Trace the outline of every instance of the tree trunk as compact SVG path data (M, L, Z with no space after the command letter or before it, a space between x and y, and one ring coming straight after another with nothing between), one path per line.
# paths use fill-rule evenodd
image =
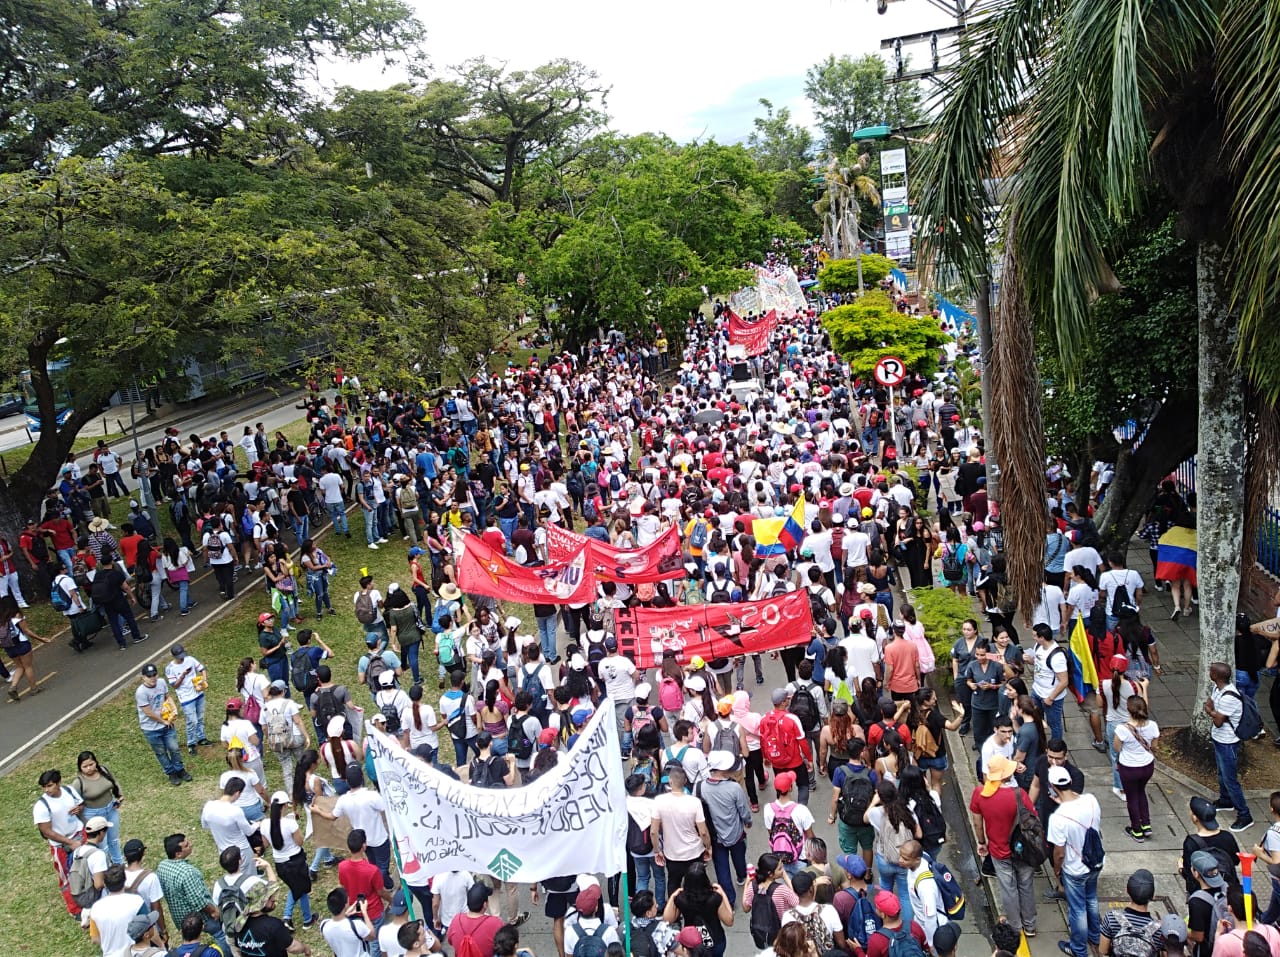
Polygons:
M1178 465L1196 452L1196 436L1186 425L1196 413L1196 399L1192 395L1175 396L1165 402L1151 422L1142 444L1135 451L1123 444L1116 459L1114 478L1103 503L1095 516L1095 522L1107 546L1126 544L1138 528L1154 495L1158 482ZM1087 471L1082 471L1080 481L1086 481Z
M1244 518L1244 472L1245 454L1244 381L1236 362L1239 315L1232 308L1225 290L1224 250L1218 240L1201 241L1197 253L1197 294L1199 321L1199 403L1197 469L1199 617L1200 652L1198 680L1206 683L1210 663L1225 662L1234 669L1234 623L1241 578L1240 567ZM1198 705L1193 710L1192 740L1209 746L1210 719Z

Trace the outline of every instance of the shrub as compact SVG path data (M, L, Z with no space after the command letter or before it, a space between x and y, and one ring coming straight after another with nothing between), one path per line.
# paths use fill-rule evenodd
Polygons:
M972 600L958 595L946 588L916 588L907 592L906 599L913 607L934 652L937 664L935 674L947 689L953 685L950 667L950 650L961 633L961 626L966 619L975 618Z
M871 376L877 363L886 355L895 355L911 370L931 376L937 369L940 349L949 339L931 316L913 317L897 312L888 296L880 291L866 293L854 303L837 307L823 314L822 325L827 330L835 350L849 361L853 375L865 379Z
M819 287L825 292L856 292L858 288L858 258L831 260L818 273ZM882 255L864 253L861 258L861 266L864 289L874 289L889 273L896 266L893 261Z

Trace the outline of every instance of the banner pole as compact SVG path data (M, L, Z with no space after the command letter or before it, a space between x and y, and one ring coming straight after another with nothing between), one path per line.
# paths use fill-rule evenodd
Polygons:
M387 820L388 829L392 837L392 850L400 880L401 888L406 904L409 921L417 920L414 912L415 904L415 899L412 893L408 891L408 886L404 879L404 868L399 850L399 841L395 838L394 829L390 822L390 815L383 815Z
M621 890L625 954L631 955L631 921L630 898L628 880L628 870L625 866L621 872Z

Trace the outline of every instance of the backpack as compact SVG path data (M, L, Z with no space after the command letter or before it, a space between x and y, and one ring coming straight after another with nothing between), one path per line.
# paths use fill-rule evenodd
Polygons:
M78 552L72 558L71 574L76 584L81 587L86 587L90 584L88 563L85 556Z
M654 853L650 829L640 827L632 817L628 814L628 831L626 841L626 850L634 856L646 856Z
M305 648L298 648L291 657L291 680L296 690L308 696L318 684L309 650Z
M453 737L464 740L468 737L468 717L466 713L466 703L470 696L464 692L458 692L461 696L455 699L451 692L446 693L444 697L449 699L451 703L456 700L458 702L456 709L449 714L446 719L449 732Z
M545 687L540 676L540 666L536 666L529 670L522 666L521 672L522 676L520 690L529 692L532 698L531 711L540 716L547 714L548 702Z
M1219 873L1230 886L1240 886L1240 880L1237 871L1238 861L1233 859L1228 852L1221 848L1210 844L1198 835L1191 835L1191 839L1198 850L1206 851L1213 856L1218 866Z
M76 904L83 908L90 908L101 894L95 886L88 858L96 848L85 844L78 848L73 852L68 874L68 890Z
M362 590L355 599L354 608L356 620L363 625L370 625L375 622L377 615L371 595L368 591Z
M781 922L771 896L781 883L776 880L755 895L750 918L750 931L756 947L763 949L772 946L781 928Z
M820 586L817 591L807 588L809 604L812 618L815 623L823 621L830 615L829 607L822 596L826 586Z
M586 933L583 929L580 922L576 921L574 927L577 934L577 940L572 952L572 957L605 957L608 948L603 939L607 926L603 920L591 933Z
M865 826L864 816L871 803L874 791L870 778L871 769L864 767L859 770L851 772L846 768L846 777L841 787L838 799L838 816L843 823L851 827Z
M450 671L457 661L458 653L457 643L451 633L441 633L437 654L439 664Z
M673 763L683 768L683 759L685 755L689 750L689 745L683 745L678 752L673 754L671 747L665 748L663 764L664 771L659 780L659 789L661 793L666 793L670 791L669 776L665 773L665 769Z
M1105 852L1099 830L1095 827L1089 826L1086 830L1082 846L1081 855L1082 864L1091 871L1101 869L1105 858Z
M674 678L665 676L660 680L659 693L659 704L666 712L678 714L683 706L683 694L680 682Z
M760 739L763 757L776 769L782 770L797 767L801 762L801 751L793 735L784 735L782 726L792 720L790 714L771 710L761 721L758 735Z
M774 820L769 829L769 850L778 855L782 864L793 864L801 858L803 847L803 835L792 819L792 815L797 805L793 803L783 809L775 802L769 806L773 809Z
M1156 957L1162 950L1156 946L1155 937L1160 929L1160 921L1152 918L1140 928L1136 928L1131 924L1124 909L1116 911L1118 931L1111 943L1111 954L1115 957Z
M393 735L398 734L402 728L400 715L395 705L394 694L388 703L382 703L378 701L378 695L382 693L381 689L374 697L380 713L384 716L386 723L386 733Z
M947 866L930 854L924 852L923 857L929 869L917 878L916 885L927 874L933 877L938 889L944 912L950 920L960 921L964 918L967 901L959 883Z
M565 483L566 489L571 496L576 497L582 497L586 490L579 472L571 472L566 478Z
M512 754L517 760L527 760L533 755L534 743L524 731L525 718L514 715L508 731L507 740L508 753Z
M888 941L887 957L925 957L924 952L921 946L906 928L899 927L896 931L891 931L881 927L875 932L885 937Z
M58 584L62 579L68 577L63 574L54 579L50 594L50 601L53 608L59 612L66 612L72 608L72 602L65 590Z
M242 887L251 875L241 874L229 882L225 876L216 883L221 887L218 903L224 934L231 938L243 928L249 916L245 911L247 899Z
M91 589L91 598L96 607L105 607L111 605L114 600L116 593L111 584L109 576L111 569L107 567L102 569L95 577Z
M943 577L948 583L960 583L964 577L964 564L960 554L960 547L946 546L943 550L941 565Z
M653 940L653 932L656 927L656 921L651 921L643 926L632 923L630 938L630 957L663 957L659 953Z
M312 705L315 713L315 722L322 735L327 733L327 725L332 718L338 716L344 716L344 710L338 701L333 688L325 688L316 691Z
M255 524L253 514L246 508L241 516L240 523L241 532L245 538L252 538Z
M731 603L732 599L732 592L727 581L718 584L723 586L714 589L707 594L707 603Z
M598 679L598 667L600 662L607 656L608 652L606 647L603 641L597 642L588 640L586 651L586 658L588 666L592 674Z
M205 546L210 559L221 558L225 550L225 543L221 536L221 532L216 528L210 530L206 539Z
M446 400L444 406L445 413L452 416L456 414L458 410L456 399L451 397Z
M856 940L861 948L865 951L868 939L883 925L866 893L846 888L839 892L848 894L853 900L846 926L846 936L851 940Z
M492 755L487 759L476 758L472 761L470 767L469 783L473 787L489 789L502 789L506 787L505 779L507 772L507 766L504 756L498 755Z
M365 674L368 687L375 696L381 687L379 680L380 675L391 669L385 660L383 653L370 653ZM392 687L398 687L397 683L393 681Z
M1241 695L1238 691L1225 691L1223 694L1237 698L1241 702L1242 710L1241 716L1233 726L1233 730L1239 740L1243 741L1255 739L1262 731L1263 725L1255 699L1250 697Z
M938 743L925 722L921 720L912 735L911 748L917 759L921 757L930 758L935 757L938 752Z
M1122 583L1115 588L1111 604L1111 614L1118 619L1129 619L1138 617L1139 611L1137 607L1133 602L1126 586Z
M631 728L633 747L640 750L655 750L660 746L661 742L660 730L650 708L643 708L633 707L632 711Z
M464 932L460 938L457 945L454 949L454 957L488 957L481 950L473 937L468 933ZM479 923L477 923L475 930L479 930Z
M833 945L833 935L822 919L820 907L815 907L812 913L806 915L800 912L797 908L793 908L789 913L804 930L806 937L812 942L818 954L825 954Z
M820 725L820 714L811 689L811 685L797 683L789 708L789 713L798 717L807 735L817 731Z
M593 498L586 498L583 504L583 514L585 519L589 522L594 522L598 517L598 512Z
M1212 894L1207 890L1199 889L1190 896L1189 901L1197 898L1211 905L1211 918L1205 931L1205 938L1200 944L1200 953L1212 953L1217 930L1223 920L1234 923L1234 918L1230 911L1225 893Z
M293 720L286 714L282 708L271 708L264 712L262 724L268 749L277 754L294 747L298 746L301 742L297 740L297 729Z
M946 842L947 827L945 818L941 810L933 800L931 796L925 795L916 801L914 813L921 830L921 842L926 849L939 847Z
M609 477L608 485L611 492L616 493L621 492L623 485L620 474L616 472L612 472Z
M418 497L412 483L405 483L400 491L399 501L402 511L412 511L418 507Z
M694 525L690 532L689 543L691 548L701 549L706 545L708 538L708 530L706 521L701 518L696 520Z
M741 754L741 747L738 729L734 723L730 722L725 726L720 718L712 723L713 734L712 732L711 751L726 751L734 756L734 764L728 771L735 772L741 769L745 761Z
M1016 806L1017 810L1008 841L1011 858L1014 862L1037 868L1042 865L1047 858L1045 850L1045 833L1043 824L1038 816L1024 805L1020 796L1015 794Z
M769 597L780 597L789 593L788 584L785 579L777 579L771 588Z

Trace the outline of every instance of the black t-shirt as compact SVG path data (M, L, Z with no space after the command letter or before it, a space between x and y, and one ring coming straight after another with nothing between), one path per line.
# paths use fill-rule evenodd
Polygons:
M1209 836L1188 835L1183 839L1182 854L1183 867L1182 872L1188 896L1199 888L1199 883L1191 873L1188 863L1192 854L1199 850L1215 847L1225 851L1229 860L1236 861L1240 849L1237 840L1231 832L1221 829ZM1239 883L1234 865L1229 872L1223 875L1229 883Z
M281 644L278 650L271 654L267 654L268 650L274 647L281 642L281 637L272 631L260 631L258 638L259 645L264 654L264 659L270 661L278 661L284 659L286 655L284 644Z
M281 920L268 914L260 914L249 918L244 927L237 935L237 944L243 957L285 957L293 940L293 936Z
M946 757L946 749L945 721L938 710L934 709L929 711L925 718L926 727L937 743L936 757Z
M680 914L682 922L685 926L705 927L713 939L719 945L725 942L725 932L718 916L720 901L719 895L713 892L711 896L699 902L686 900L686 895L682 892L675 899L676 906Z
M1187 907L1188 913L1187 922L1188 930L1192 932L1199 932L1205 935L1205 939L1192 945L1192 949L1188 951L1191 957L1210 957L1212 946L1208 939L1212 935L1208 933L1212 921L1213 901L1205 899L1204 895L1196 895L1188 898ZM1210 890L1207 894L1216 896L1217 892Z
M295 488L291 488L287 494L288 503L293 513L304 518L307 514L307 508L305 499L301 492Z

